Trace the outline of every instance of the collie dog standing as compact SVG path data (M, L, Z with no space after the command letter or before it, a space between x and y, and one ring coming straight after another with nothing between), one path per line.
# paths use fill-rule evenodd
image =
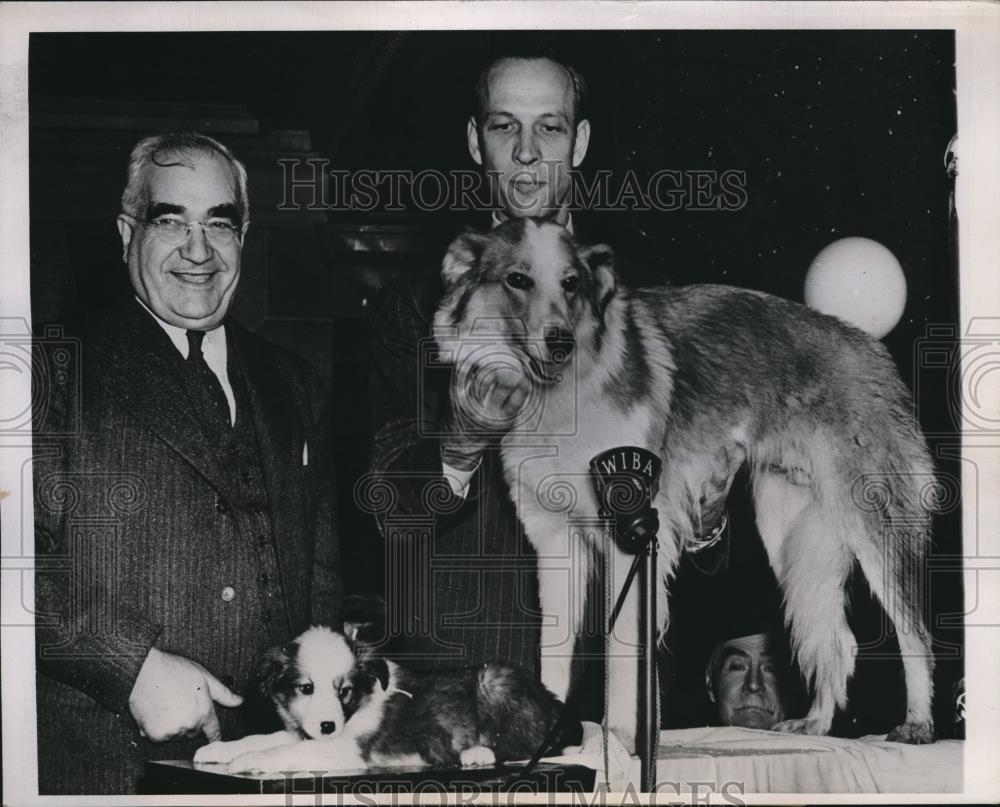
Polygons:
M335 770L365 770L375 767L448 767L484 765L532 756L562 709L557 699L522 669L498 663L424 673L408 670L371 652L370 648L326 627L313 627L285 646L268 651L257 673L261 693L272 701L286 730L211 743L197 750L194 763L223 765L228 772L262 772ZM580 742L581 724L568 722L554 743L560 747Z
M933 742L931 706L933 657L922 614L919 581L929 541L930 511L936 490L928 450L914 418L911 398L884 346L857 329L791 301L753 291L715 285L633 290L619 286L607 246L582 247L559 225L528 219L510 221L488 233L466 232L452 243L442 265L446 291L433 325L442 360L454 363L452 402L456 417L471 416L496 389L520 390L524 400L501 440L504 471L523 527L538 555L542 627L542 682L562 700L568 695L573 644L581 626L588 575L600 573L608 550L612 596L616 596L632 559L592 528L598 507L587 470L590 459L614 446L642 446L659 454L663 469L654 505L659 511L661 573L657 607L663 631L667 620L666 584L686 543L711 532L737 469L749 464L758 528L783 594L793 650L814 696L805 718L781 722L777 730L813 734L828 733L836 708L844 708L857 645L845 619L845 582L855 562L891 619L899 639L907 689L907 716L888 738L911 743ZM609 641L609 721L626 743L634 743L638 687L639 601L634 587Z

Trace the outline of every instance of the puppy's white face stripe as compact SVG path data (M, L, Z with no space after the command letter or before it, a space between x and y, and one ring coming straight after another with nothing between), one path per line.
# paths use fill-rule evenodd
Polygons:
M355 657L343 635L324 627L312 627L299 637L297 662L299 670L309 675L314 684L320 683L313 675L332 680L341 679L350 673L355 663Z
M312 739L337 736L343 730L345 722L343 707L338 689L341 682L354 669L355 657L345 639L342 635L324 627L312 627L295 640L298 646L294 663L298 676L297 684L310 683L313 691L308 695L296 689L285 702L284 710L296 726Z

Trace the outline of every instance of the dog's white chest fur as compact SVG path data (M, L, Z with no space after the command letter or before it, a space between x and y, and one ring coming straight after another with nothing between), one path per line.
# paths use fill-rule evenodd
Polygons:
M578 385L567 379L565 383L549 388L539 403L540 410L528 428L511 430L502 443L504 468L514 501L528 537L537 550L549 549L558 552L569 537L568 519L597 518L597 506L589 466L591 460L604 450L621 445L645 445L649 438L652 413L650 407L638 406L628 413L585 383Z

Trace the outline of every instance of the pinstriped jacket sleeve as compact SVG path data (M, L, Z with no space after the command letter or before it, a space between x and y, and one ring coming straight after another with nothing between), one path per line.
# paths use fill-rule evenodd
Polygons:
M124 714L133 685L144 660L163 627L139 612L116 605L114 630L94 630L92 626L106 623L108 603L113 602L114 579L98 574L83 587L81 579L86 573L68 523L69 501L86 505L87 487L74 473L74 454L87 437L78 418L81 391L78 384L57 382L56 375L45 370L56 366L44 352L61 346L44 345L36 348L35 362L40 371L33 374L35 383L34 458L34 529L37 564L35 577L37 662L38 671L84 692L114 714ZM70 365L62 378L80 378L80 366ZM100 495L111 495L111 487L106 487Z

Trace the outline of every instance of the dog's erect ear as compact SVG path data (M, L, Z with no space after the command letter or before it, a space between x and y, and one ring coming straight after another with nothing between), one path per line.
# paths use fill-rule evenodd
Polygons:
M360 672L379 682L383 691L387 689L389 684L389 671L388 666L384 658L376 656L371 656L360 662L358 668Z
M386 607L384 598L376 594L352 594L344 597L342 608L343 632L352 648L357 641L378 642L386 637Z
M595 306L595 312L602 318L607 306L613 296L617 286L617 278L615 270L615 258L613 250L609 246L602 244L582 248L579 252L580 259L590 268L594 281L593 301Z
M442 277L446 290L450 290L459 279L470 269L477 265L488 239L488 234L473 230L467 230L452 241L443 260L442 269Z
M276 647L267 651L256 668L256 676L258 688L262 695L267 698L271 698L274 693L284 687L291 665L291 659L288 647Z

